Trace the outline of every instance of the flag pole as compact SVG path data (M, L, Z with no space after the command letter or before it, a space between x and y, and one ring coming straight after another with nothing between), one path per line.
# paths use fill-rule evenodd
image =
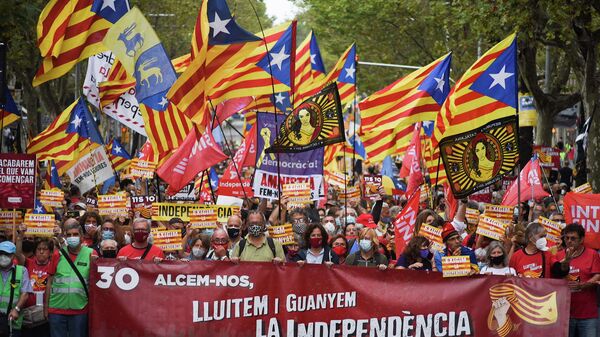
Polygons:
M271 79L272 97L275 97L275 90L273 74L271 63L271 58L267 44L265 34L259 17L255 7L251 0L248 2L252 8L258 22L262 36L263 44L265 48L268 62L270 79ZM293 29L292 40L292 49L290 52L290 82L291 88L290 92L294 92L295 70L294 72L295 60L295 48L296 44L295 40L296 38L295 29ZM280 161L280 157L279 152L276 153L277 161L277 174L278 204L281 205L281 184ZM273 102L273 108L275 115L275 139L278 139L279 130L278 129L277 110L275 102ZM294 20L291 25L297 25ZM279 212L280 216L284 213L283 212Z
M559 209L556 198L551 187L547 176L543 168L540 165L540 170L542 173L547 184L548 184L550 193L555 205L558 211L558 209Z
M352 174L354 178L355 173L356 157L356 152L355 145L357 140L356 127L357 119L356 121L357 99L357 90L358 92L357 84L358 72L359 68L358 63L358 48L356 45L355 60L356 65L355 74L355 86L353 103L352 107L353 117L353 133L354 141L352 145L353 152L352 169Z
M518 74L518 68L517 55L514 56L515 64L514 62L515 72L517 75L516 79L515 98L516 105L515 109L516 119L516 128L515 132L516 132L517 147L517 151L519 154L519 158L517 159L518 167L517 177L518 199L518 203L517 207L518 207L519 218L522 219L521 194L521 190L520 177L521 173L520 160L520 153L519 149L520 137L519 131L520 127L519 122L519 106L518 87L519 83ZM515 45L517 41L518 33L515 37ZM515 49L515 53L516 55L516 47Z
M210 98L208 99L211 109L212 111L213 109L214 116L221 131L227 149L237 175L244 195L244 199L248 199L247 195L245 191L240 173L240 171L234 159L234 155L232 149L229 145L226 138L221 125L221 121L219 119L217 115L216 109L214 107ZM212 190L212 184L211 186L211 192Z

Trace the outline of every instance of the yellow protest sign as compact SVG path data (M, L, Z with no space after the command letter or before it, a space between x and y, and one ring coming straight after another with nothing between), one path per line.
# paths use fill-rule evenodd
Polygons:
M25 215L25 219L24 223L26 227L25 235L46 236L54 236L55 214L35 214L29 213Z
M443 277L458 277L469 276L471 271L469 256L443 256L442 259L442 267Z
M153 203L152 206L153 213L152 214L152 220L161 221L167 221L173 218L179 218L186 222L190 221L191 210L200 209L215 208L217 215L217 220L222 223L226 223L229 217L234 214L238 214L240 208L236 206L212 205L196 204L161 203Z

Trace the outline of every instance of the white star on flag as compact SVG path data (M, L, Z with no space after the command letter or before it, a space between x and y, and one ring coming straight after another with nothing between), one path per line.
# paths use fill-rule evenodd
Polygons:
M316 64L316 54L310 54L311 64Z
M115 153L120 153L121 152L121 148L118 146L117 145L114 149Z
M270 53L270 54L272 58L270 65L271 63L272 66L276 64L280 71L282 70L282 62L286 60L290 56L289 54L285 54L285 46L283 46L278 53Z
M493 79L493 81L490 86L489 89L493 88L495 85L499 85L504 89L506 89L506 79L514 75L514 73L507 73L505 70L506 65L504 65L500 72L495 74L489 74Z
M164 108L167 103L168 105L168 99L167 101L166 97L163 96L160 102L158 103Z
M108 7L109 7L114 11L116 11L114 2L116 1L114 0L103 0L103 3L101 9L100 9L101 11Z
M354 65L353 63L349 68L344 68L344 69L346 72L346 77L348 77L354 79L355 70Z
M434 79L437 83L436 90L438 89L442 92L444 92L444 88L445 82L443 79L444 78L435 78L434 76Z
M283 104L285 99L285 96L280 92L275 95L275 98L276 104Z
M37 206L36 208L36 212L41 213L43 210L41 206Z
M428 128L429 128L432 123L432 121L424 121L423 123L423 127Z
M213 30L213 34L212 36L213 38L217 35L222 32L226 34L230 34L230 33L226 27L226 25L232 20L230 19L221 20L221 19L216 11L214 21L210 22L209 21L209 26L214 29Z
M70 123L75 125L75 128L79 128L82 121L82 119L78 116L80 115L76 115L74 120Z

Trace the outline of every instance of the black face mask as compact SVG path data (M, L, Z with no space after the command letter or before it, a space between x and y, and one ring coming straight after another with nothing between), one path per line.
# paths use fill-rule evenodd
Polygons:
M231 239L236 238L237 238L240 232L240 229L238 228L228 228L227 231L228 235Z
M34 241L24 240L22 242L22 248L23 252L28 253L29 253L33 252L35 247L35 243Z
M106 250L102 252L102 257L105 258L116 258L117 254L117 251L115 250Z
M505 259L504 255L499 255L501 256L490 257L490 261L492 265L497 265L504 264Z

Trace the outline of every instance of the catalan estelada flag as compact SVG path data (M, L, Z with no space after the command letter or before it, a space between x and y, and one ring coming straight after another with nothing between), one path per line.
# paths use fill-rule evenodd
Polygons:
M27 148L27 153L37 155L38 160L51 160L51 159L70 162L80 156L79 152L86 148L89 143L103 144L97 125L90 112L83 97L80 97L66 109L43 131L30 142ZM59 173L65 172L59 168Z
M62 183L61 183L59 174L55 163L53 159L48 162L48 165L45 182L49 188L57 188L62 189Z
M452 191L456 198L463 198L500 180L502 176L513 169L518 159L517 124L516 115L518 91L517 86L518 72L516 58L516 34L512 34L489 50L466 71L451 91L438 116L434 132L433 147L439 150Z
M101 109L109 105L118 100L120 96L132 88L134 88L136 83L136 79L128 74L119 60L115 58L115 62L111 68L105 81L99 83L98 87Z
M248 32L238 25L232 16L225 0L203 0L194 29L191 44L191 52L188 59L184 56L175 63L176 68L180 62L186 69L173 85L166 97L176 104L179 110L195 122L200 123L208 112L206 105L206 97L208 93L208 88L214 87L219 80L227 76L226 69L234 68L243 60L256 51L257 47L262 46L262 40L257 36Z
M342 55L332 70L328 74L321 84L321 88L327 84L333 82L337 82L340 99L342 107L353 100L356 92L356 68L357 60L356 45L353 43Z
M21 118L20 111L13 99L11 93L6 86L4 89L4 96L5 101L4 106L0 105L0 124L2 127L6 127L14 122L15 122Z
M225 100L230 98L272 94L274 92L285 92L293 89L295 62L294 63L296 45L295 41L296 27L296 22L293 21L275 43L267 52L264 46L258 47L259 52L254 56L249 57L243 60L239 65L232 69L228 75L220 80L211 90L209 96L213 104L217 104Z
M129 166L132 158L131 156L117 139L113 139L108 145L107 153L112 165L114 170L117 171L123 170Z
M450 90L449 76L451 61L451 54L448 54L398 80L386 87L374 93L359 103L361 118L361 132L363 133L387 130L403 127L411 127L418 122L434 120Z
M129 10L129 4L127 0L104 1L100 0L51 0L41 12L37 26L37 42L42 58L42 63L33 80L33 85L37 86L45 82L59 77L65 74L78 62L98 53L109 49L102 42L110 26L114 23Z
M298 46L296 54L295 78L293 98L297 104L314 95L322 88L322 82L326 76L325 66L323 62L315 33L311 31L303 42Z
M160 156L173 151L178 148L193 127L191 120L181 113L173 103L169 103L167 109L163 111L154 110L144 105L139 106L144 120L144 126L150 142L151 142L154 153Z

